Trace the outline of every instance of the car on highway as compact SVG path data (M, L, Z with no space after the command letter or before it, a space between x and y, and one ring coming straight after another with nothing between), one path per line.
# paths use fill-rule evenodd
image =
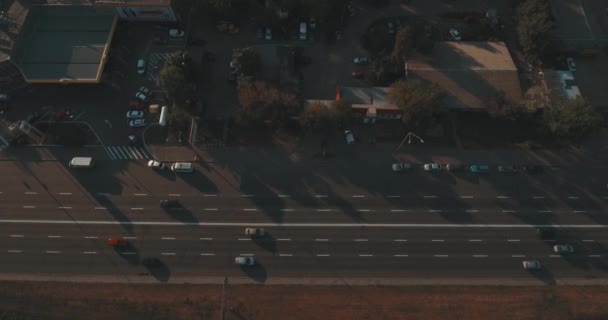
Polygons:
M430 171L428 172L435 171L439 171L442 169L442 165L438 163L427 163L426 165L425 163L423 167L425 171Z
M540 270L541 268L541 264L539 261L535 260L526 260L522 262L523 268L527 270Z
M158 170L164 170L166 166L165 165L164 163L156 160L150 160L148 163L148 167Z
M462 40L462 38L460 33L456 28L455 30L454 28L449 30L449 34L450 34L453 40L458 41Z
M251 266L255 265L256 262L254 257L244 257L240 256L235 258L235 262L237 265L246 266Z
M127 119L139 119L144 117L144 112L140 110L130 110L132 111L128 111L126 115Z
M345 137L347 144L353 144L355 143L355 139L354 134L351 130L347 130L343 133L345 133Z
M471 165L470 167L470 171L474 173L482 173L489 172L489 166L485 165Z
M447 170L452 172L457 171L462 171L464 169L464 165L455 163L450 163L446 165L446 168Z
M141 264L149 268L156 268L162 266L162 263L158 258L154 257L145 257L144 259L143 257Z
M529 174L538 174L543 172L543 167L539 165L525 165L521 167L522 171Z
M245 228L245 235L246 235L254 237L262 237L266 235L266 233L264 229L262 228Z
M164 200L160 200L160 207L163 208L169 209L172 208L180 208L181 206L180 202L176 199L162 199Z
M146 67L146 63L144 59L138 59L137 64L137 72L139 75L143 75L145 73Z
M176 162L171 165L171 170L174 172L192 172L193 170L193 168L192 163L184 162Z
M353 59L353 63L357 65L366 65L370 63L371 61L372 60L368 57L356 57Z
M184 37L185 32L182 30L174 28L170 29L169 30L169 36L172 38L180 38Z
M574 59L575 58L569 57L566 60L567 66L570 72L576 72L576 63Z
M565 254L574 253L574 251L575 251L573 246L569 244L564 244L560 245L554 245L553 247L553 251L556 253L561 254Z
M128 245L128 240L122 237L112 237L107 240L107 244L112 247L118 247L116 248L125 247Z
M392 170L395 172L400 172L406 170L410 170L412 167L413 166L409 163L404 163L401 162L397 163L393 163L392 166Z
M518 168L516 166L510 165L499 165L498 167L498 171L504 173L514 173L518 172Z
M551 228L537 228L536 231L537 236L538 236L542 239L547 240L554 239L556 235L555 229Z
M146 122L145 119L141 118L139 119L134 119L129 121L129 127L134 128L146 126Z

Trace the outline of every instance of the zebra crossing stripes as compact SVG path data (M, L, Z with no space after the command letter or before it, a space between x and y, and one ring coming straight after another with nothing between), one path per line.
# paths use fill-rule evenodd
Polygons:
M145 149L140 147L126 146L106 146L105 148L112 161L113 160L121 160L132 159L136 160L141 159L148 159L153 158L149 154Z
M147 80L154 81L157 79L160 68L165 62L172 54L171 52L157 52L155 53L151 53L148 60L148 66L146 76Z

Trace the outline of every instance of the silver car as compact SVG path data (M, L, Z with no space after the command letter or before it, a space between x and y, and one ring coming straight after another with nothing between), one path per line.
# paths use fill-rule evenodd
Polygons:
M244 257L240 256L235 258L235 262L237 265L246 266L251 266L255 265L256 262L254 257Z
M561 245L557 245L553 246L553 250L555 253L562 254L574 253L574 251L575 251L573 246L569 244L563 244Z
M527 270L539 270L541 269L541 265L539 261L535 260L525 260L527 261L523 261L523 268Z
M405 170L409 170L412 168L411 164L407 163L403 163L399 162L401 163L396 163L392 164L392 170L396 172L404 171Z
M440 171L442 167L441 164L437 163L429 163L424 165L424 170L427 171Z

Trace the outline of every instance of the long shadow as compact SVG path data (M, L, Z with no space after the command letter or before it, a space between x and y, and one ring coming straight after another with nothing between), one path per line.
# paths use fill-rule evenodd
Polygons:
M126 246L122 247L114 247L114 251L118 254L126 261L130 264L135 265L139 264L140 257L139 256L139 250L129 242L128 242Z
M214 194L218 193L218 189L216 185L206 176L202 173L197 170L192 171L194 172L188 173L177 173L176 175L184 181L197 189L201 192L207 194Z
M184 207L180 204L179 207L171 208L163 208L163 209L169 216L175 220L185 223L198 223L199 221L197 217L193 215L191 211Z
M158 263L151 265L145 266L145 267L150 275L151 275L155 278L160 282L166 283L169 279L171 275L171 271L165 263L158 259Z
M555 285L556 283L554 275L550 270L543 266L540 270L528 270L529 273L536 278L544 282L545 284L550 285Z
M241 174L241 180L240 189L243 194L255 194L255 197L251 197L250 201L257 206L260 210L275 222L282 222L283 220L284 212L280 210L285 207L284 201L273 191L265 184L254 174L246 173Z
M272 252L273 254L276 253L277 249L277 243L275 238L270 234L267 230L265 236L261 236L253 237L252 239L255 244L259 246L265 250Z
M96 198L100 206L105 207L107 212L113 217L115 221L120 222L126 222L120 224L129 234L133 234L133 225L129 222L131 222L130 218L125 215L113 202L104 195L98 195L94 198Z
M240 266L242 271L249 277L255 281L260 283L264 283L267 279L268 275L266 269L263 264L261 264L256 258L256 264L253 266Z

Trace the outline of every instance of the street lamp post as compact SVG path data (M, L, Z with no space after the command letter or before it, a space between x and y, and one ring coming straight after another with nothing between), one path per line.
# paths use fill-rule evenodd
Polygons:
M421 142L419 143L424 143L424 140L419 136L411 132L408 132L405 136L401 143L399 145L395 150L394 152L398 151L406 141L407 139L409 145L410 143L411 145L412 137L413 137L419 140Z

